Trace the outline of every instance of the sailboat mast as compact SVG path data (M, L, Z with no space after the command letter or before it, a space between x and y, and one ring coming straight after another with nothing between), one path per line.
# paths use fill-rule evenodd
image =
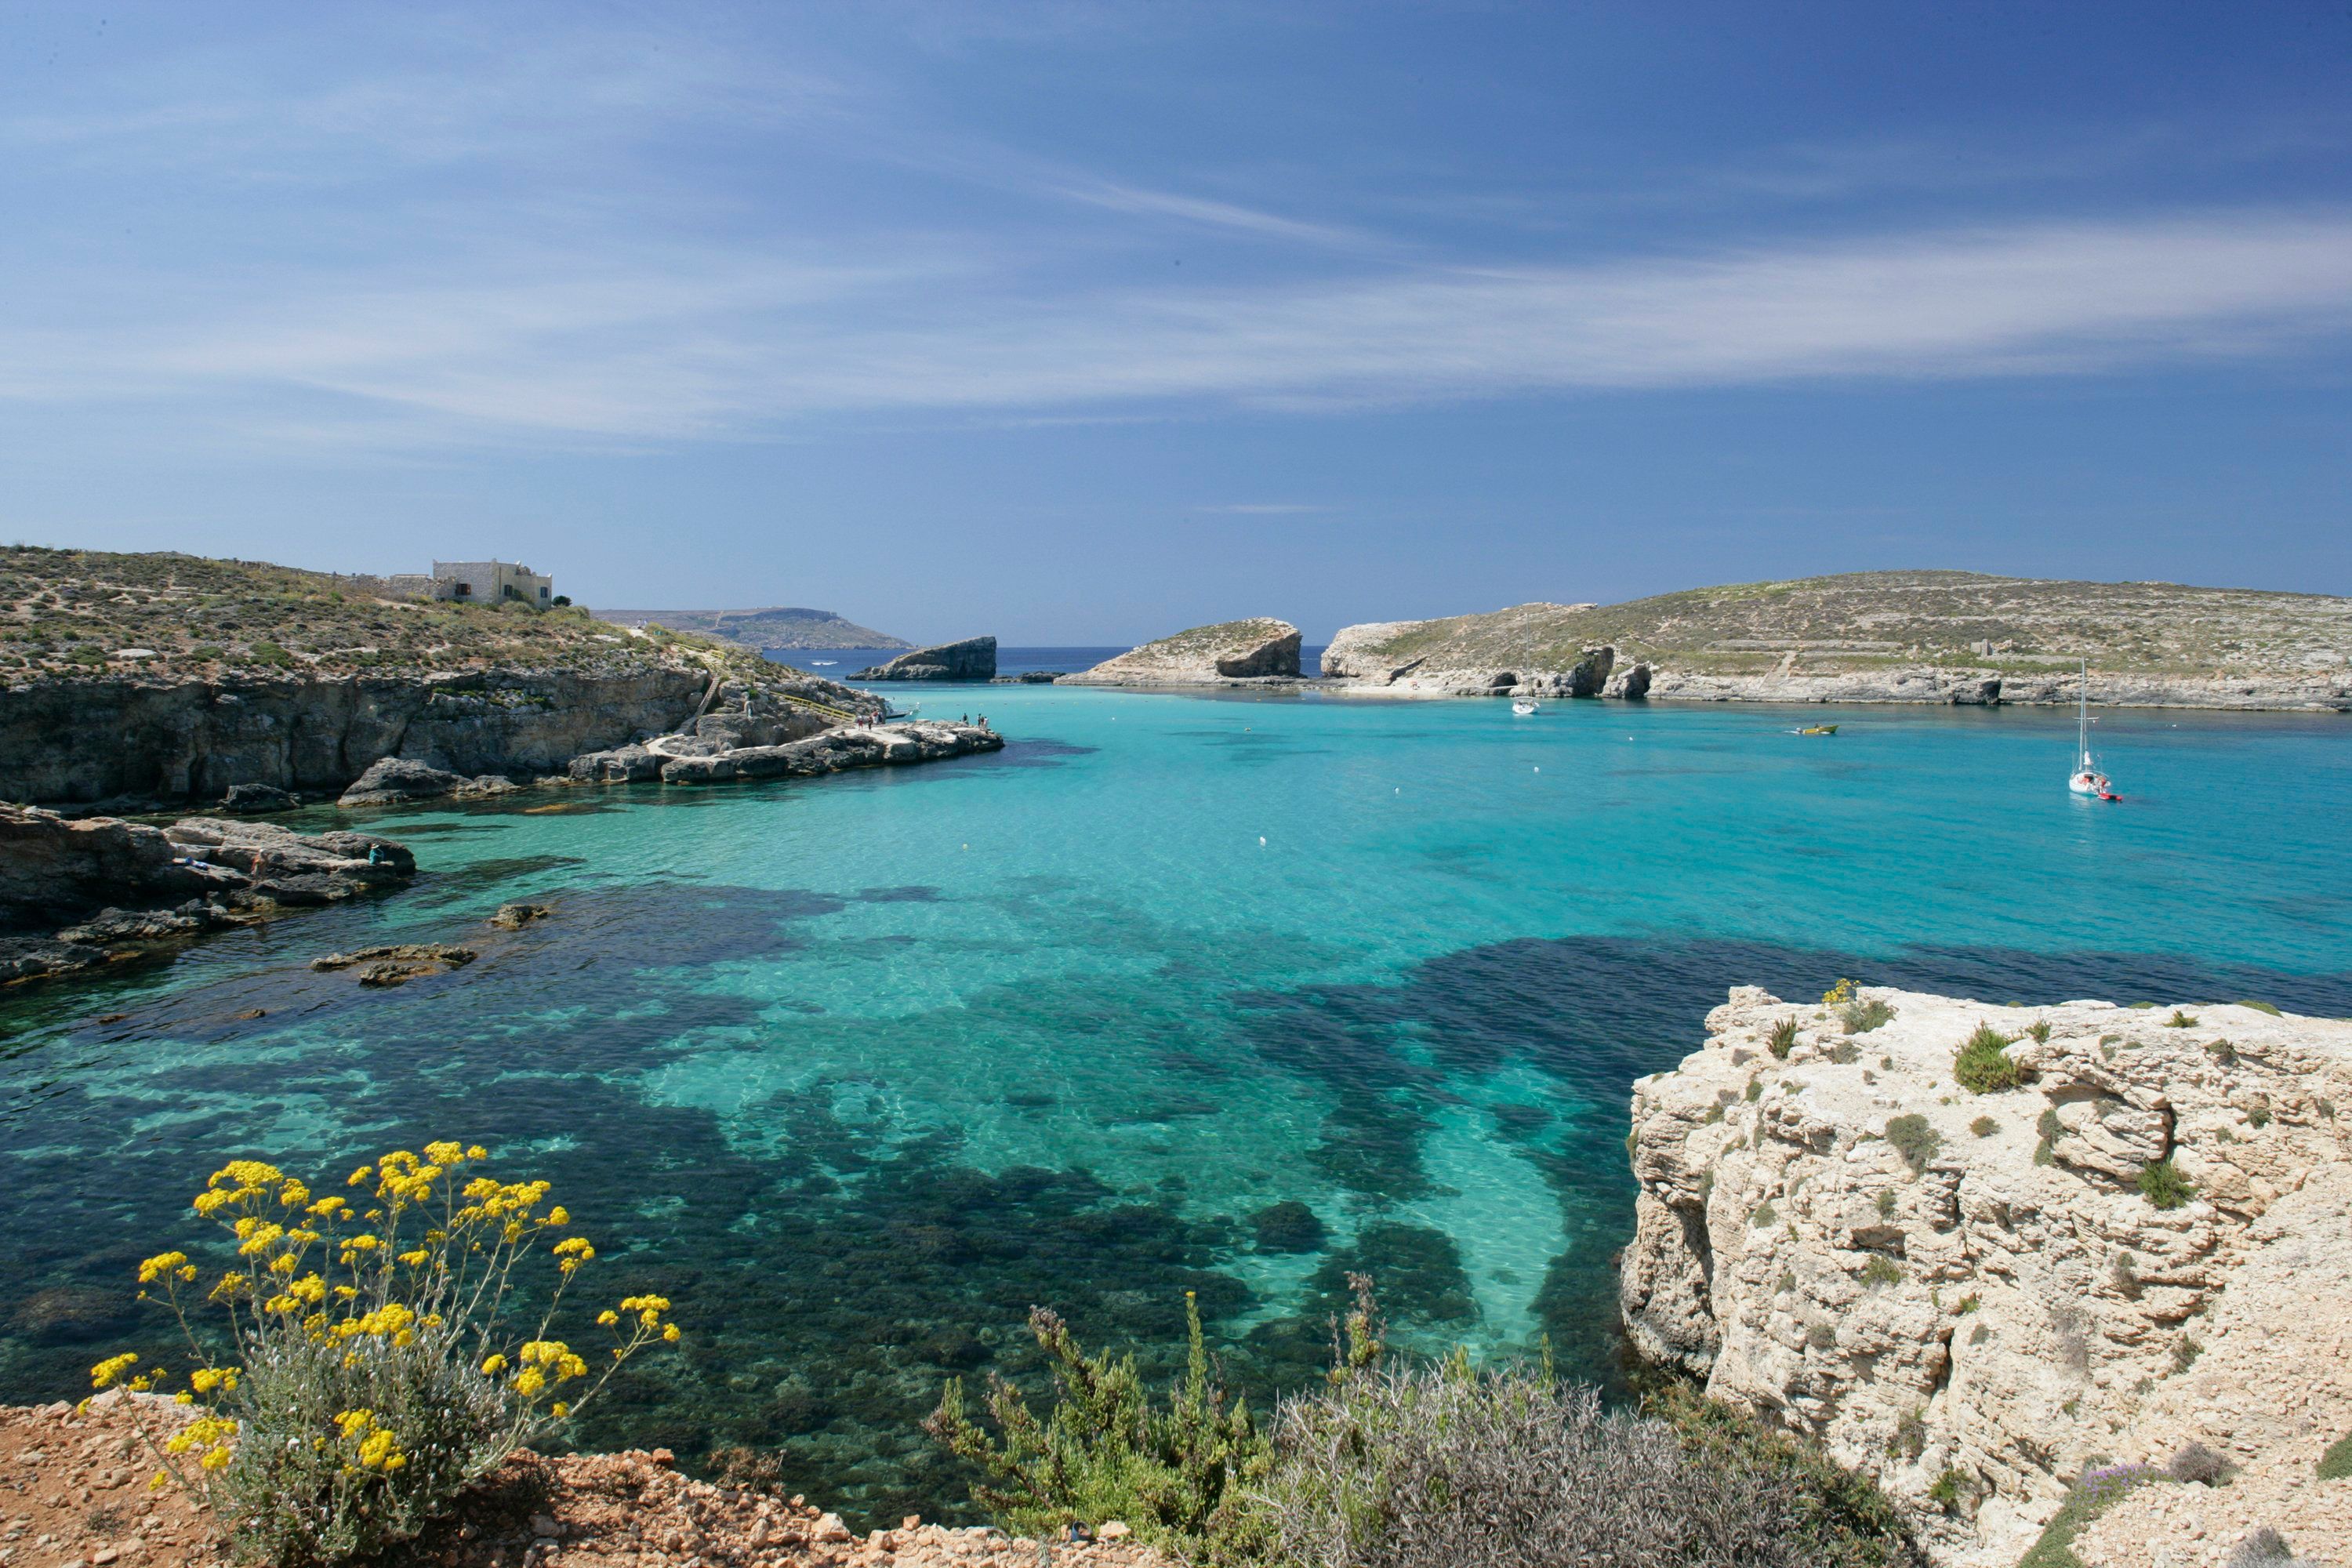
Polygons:
M2081 663L2078 687L2078 755L2084 767L2087 769L2090 765L2087 743L2087 661L2085 658Z

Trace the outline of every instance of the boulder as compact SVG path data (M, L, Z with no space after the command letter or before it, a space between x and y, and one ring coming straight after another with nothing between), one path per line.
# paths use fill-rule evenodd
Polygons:
M910 650L879 665L856 672L848 679L855 680L934 681L988 681L996 676L997 639L991 635Z
M520 786L500 775L484 774L469 778L417 760L402 757L383 757L373 763L339 797L338 805L345 808L394 805L430 798L480 795L509 792Z
M245 783L231 785L221 802L221 809L235 814L257 814L291 810L300 803L288 791L266 784Z
M1638 661L1615 670L1609 676L1601 694L1606 699L1636 700L1646 698L1651 685L1652 668L1648 663Z
M1286 621L1260 617L1196 627L1138 647L1080 674L1061 678L1065 683L1115 686L1220 685L1238 681L1287 680L1299 679L1300 632Z

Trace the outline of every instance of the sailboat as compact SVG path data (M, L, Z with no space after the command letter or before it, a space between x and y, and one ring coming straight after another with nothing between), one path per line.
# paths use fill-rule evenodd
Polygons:
M2071 793L2113 802L2121 799L2105 774L2099 770L2088 743L2087 688L2087 659L2083 661L2078 697L2078 713L2077 765L2067 784Z

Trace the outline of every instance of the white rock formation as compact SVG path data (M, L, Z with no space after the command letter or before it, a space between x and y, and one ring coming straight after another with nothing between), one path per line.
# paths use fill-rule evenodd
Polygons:
M1943 1563L2007 1568L2031 1545L2084 1464L2109 1458L2163 1459L2194 1438L2254 1467L2268 1453L2317 1449L2352 1430L2352 1296L2325 1282L2352 1274L2352 1023L2273 1015L2246 1005L2011 1007L1872 988L1861 994L1894 1007L1892 1021L1853 1035L1832 1011L1741 988L1709 1016L1706 1047L1634 1087L1631 1152L1640 1186L1636 1237L1622 1261L1624 1319L1642 1352L1705 1374L1709 1394L1810 1435L1918 1511L1924 1537ZM2025 1080L2007 1090L1973 1094L1954 1079L1955 1052L1979 1024L2015 1038L2006 1052ZM2168 1158L2191 1195L2167 1209L2141 1191L2140 1173ZM2198 1505L2209 1489L2164 1487L2165 1501ZM2341 1484L2341 1539L2352 1539L2352 1482ZM1958 1496L1948 1510L1930 1492L1948 1471ZM2252 1366L2293 1387L2257 1393ZM2211 1542L2217 1563L2237 1537Z

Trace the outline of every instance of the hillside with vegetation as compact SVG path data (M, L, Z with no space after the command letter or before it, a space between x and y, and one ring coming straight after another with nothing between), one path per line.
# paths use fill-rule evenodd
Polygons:
M753 649L910 648L914 644L857 624L830 611L802 607L775 606L743 610L607 610L604 616L619 625L656 625L700 634Z
M1571 671L1597 647L1614 647L1616 668L1649 667L1649 696L1779 696L1775 682L1816 683L1790 695L1886 700L1906 672L1965 673L1995 700L2071 700L2080 659L2107 683L2109 700L2200 700L2236 687L2246 706L2342 706L2352 679L2352 597L2171 584L2038 580L1944 571L1865 573L1693 589L1608 605L1532 604L1484 614L1346 628L1334 640L1326 675L1440 687L1469 673ZM1922 690L1948 691L1952 682L1916 681Z
M569 605L539 611L520 604L464 604L367 596L330 574L260 563L205 558L174 552L130 553L16 546L0 549L0 679L11 682L135 679L162 681L415 675L499 668L622 674L720 658L755 677L762 668L733 644L656 626L632 632Z

